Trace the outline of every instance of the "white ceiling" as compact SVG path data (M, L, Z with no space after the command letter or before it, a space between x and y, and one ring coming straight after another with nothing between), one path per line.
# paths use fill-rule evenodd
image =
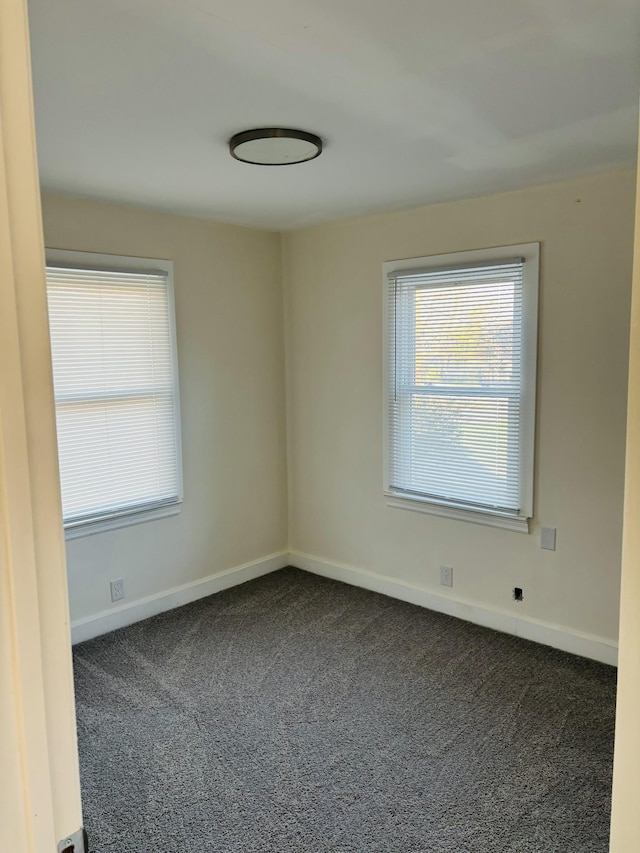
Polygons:
M635 161L640 73L640 2L634 0L266 0L29 0L40 171L44 188L271 228L289 228L325 220L455 199L599 171ZM277 168L244 164L229 157L226 141L236 131L275 124L317 132L325 141L323 156L309 163Z

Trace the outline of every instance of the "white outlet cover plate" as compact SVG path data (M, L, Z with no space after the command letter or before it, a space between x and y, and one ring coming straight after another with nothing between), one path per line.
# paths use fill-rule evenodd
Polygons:
M125 598L124 580L125 579L121 578L110 581L111 602L119 601Z
M449 587L453 587L453 567L449 566L441 566L440 569L441 585Z
M542 527L541 529L540 546L542 549L554 551L556 550L556 528L550 527Z

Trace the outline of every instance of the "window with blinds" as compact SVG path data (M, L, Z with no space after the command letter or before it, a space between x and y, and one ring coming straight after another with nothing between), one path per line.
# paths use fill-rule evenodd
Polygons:
M64 527L78 533L139 521L177 511L182 496L180 454L179 410L171 272L171 263L51 251L47 253L46 273Z
M497 517L504 526L526 530L526 519L532 515L533 448L537 306L538 244L386 264L387 376L385 492L401 502L419 502L425 510L492 524Z

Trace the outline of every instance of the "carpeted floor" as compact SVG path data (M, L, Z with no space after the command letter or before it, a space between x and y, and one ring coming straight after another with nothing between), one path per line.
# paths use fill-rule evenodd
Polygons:
M80 749L85 821L93 853L437 853L603 853L608 850L615 674L614 669L293 569L286 569L74 648Z

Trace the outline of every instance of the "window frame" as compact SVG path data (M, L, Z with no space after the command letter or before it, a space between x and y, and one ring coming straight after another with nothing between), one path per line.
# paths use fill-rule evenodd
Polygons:
M540 243L528 243L389 261L383 264L383 489L387 506L421 512L525 533L529 533L529 521L533 516L537 369L539 268ZM518 255L524 259L523 278L521 404L520 411L521 449L518 468L519 476L520 512L516 514L488 508L476 508L450 501L424 496L410 496L393 490L391 483L391 435L389 415L393 342L389 333L390 276L397 272L422 271L441 266L455 266L506 260Z
M167 289L167 301L172 368L173 410L176 444L176 461L177 499L158 506L136 509L129 509L121 513L64 523L65 539L69 540L180 514L184 499L179 376L176 329L173 262L165 259L155 259L59 249L45 248L45 266L67 266L72 268L110 272L128 272L135 273L157 271L166 273Z

